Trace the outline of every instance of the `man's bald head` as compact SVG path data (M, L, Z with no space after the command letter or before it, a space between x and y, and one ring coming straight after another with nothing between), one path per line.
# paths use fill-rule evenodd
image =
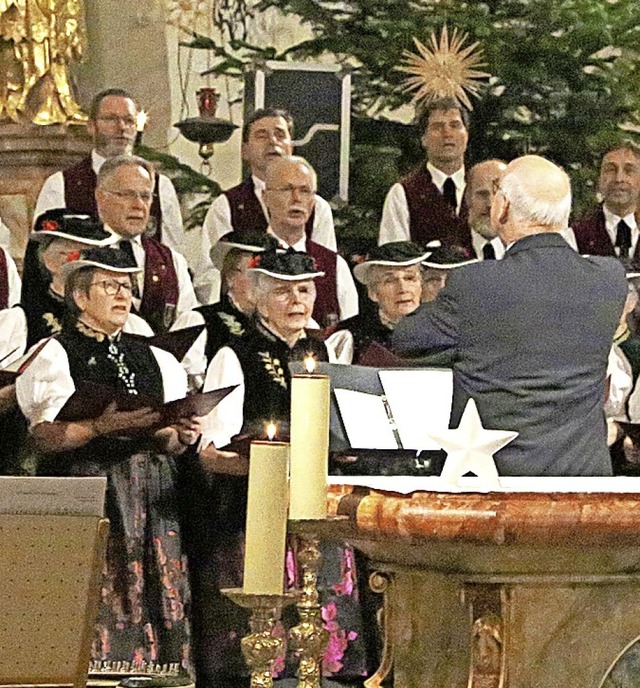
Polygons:
M491 212L491 222L504 243L508 244L524 236L545 232L559 232L567 227L571 206L571 190L569 177L561 168L541 156L527 155L516 159L509 164L501 177L499 190L494 199Z

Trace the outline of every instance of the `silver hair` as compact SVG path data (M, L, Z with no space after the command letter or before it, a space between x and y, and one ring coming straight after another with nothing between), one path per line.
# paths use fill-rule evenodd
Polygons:
M317 191L317 173L311 164L302 156L290 155L284 155L276 158L272 158L268 164L267 169L268 170L270 165L275 164L279 161L284 161L301 165L305 167L309 170L312 179L312 183L314 192Z
M138 156L130 155L119 155L107 159L102 165L97 176L97 187L102 186L120 167L127 166L142 168L149 174L151 181L153 187L155 184L155 178L156 174L155 169L150 162Z
M548 227L565 228L568 224L572 200L570 182L566 173L562 170L562 175L566 177L568 192L558 200L543 200L533 195L530 191L527 184L523 182L521 175L516 172L509 172L503 176L500 185L500 189L510 204L513 217L516 222L526 222Z

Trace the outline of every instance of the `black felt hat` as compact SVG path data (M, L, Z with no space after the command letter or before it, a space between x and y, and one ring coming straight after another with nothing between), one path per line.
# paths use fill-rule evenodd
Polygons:
M254 257L249 265L249 269L254 272L266 274L277 279L287 281L299 281L324 276L325 273L318 269L314 259L309 254L291 249L283 251L274 248L258 254Z
M409 241L399 241L387 243L372 249L369 254L366 261L359 264L354 267L354 275L362 284L367 284L370 278L370 272L372 267L376 266L399 267L406 267L420 263L430 255L433 249L426 251L418 245Z
M480 261L478 259L469 257L468 253L464 248L457 246L441 246L433 251L422 263L424 267L443 270L448 270L475 263Z
M66 263L62 266L61 271L65 279L71 272L84 267L93 267L112 272L125 273L133 273L138 272L142 269L135 263L130 255L118 248L103 247L99 248L93 248L82 251L74 252L69 255Z
M242 233L234 231L223 236L216 245L211 248L210 255L212 262L217 269L222 269L224 259L230 250L235 249L252 254L259 254L266 250L275 250L278 246L277 239L271 235L266 233Z
M34 229L31 235L32 239L39 241L46 237L61 238L96 247L108 246L118 241L118 237L113 233L105 229L103 223L91 215L72 213L63 208L48 210L40 215L35 222Z

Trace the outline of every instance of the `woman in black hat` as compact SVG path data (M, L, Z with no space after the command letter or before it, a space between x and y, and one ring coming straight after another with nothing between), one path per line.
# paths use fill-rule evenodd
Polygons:
M268 250L256 255L250 266L256 310L254 325L243 337L233 339L216 354L208 368L203 389L207 391L234 384L239 386L202 421L201 462L218 473L211 481L216 492L217 513L209 516L210 541L199 543L199 558L193 571L195 609L200 618L196 634L196 664L198 676L216 686L238 685L239 676L246 673L240 650L240 639L247 631L247 616L216 592L219 588L240 586L242 582L242 550L246 512L246 476L219 475L225 471L225 461L230 466L238 466L238 454L220 451L238 434L263 438L267 421L274 420L278 426L278 437L287 436L291 401L289 362L303 359L310 353L318 360L328 360L325 344L313 335L317 330L308 330L316 294L314 280L322 275L309 255L291 249L285 252ZM332 639L325 657L325 669L329 674L347 677L362 676L366 667L362 635L362 625L355 582L356 576L353 552L349 546L332 545L324 551L324 565L320 580L321 598ZM294 575L294 556L287 558L289 576Z
M88 215L74 214L62 208L46 211L36 220L31 239L37 247L38 267L31 266L28 273L25 265L25 286L21 303L26 318L25 329L27 336L27 346L60 331L65 310L64 299L64 275L61 269L70 255L86 249L113 246L119 238L111 232L106 230L100 221ZM144 320L135 314L130 314L124 330L147 336L154 334Z
M388 243L375 248L370 253L367 260L355 266L354 273L357 280L366 286L369 298L377 308L373 316L369 311L341 322L325 343L340 363L366 365L371 355L372 345L388 346L394 328L401 318L417 309L421 303L422 283L422 275L420 263L430 254L414 243L406 241Z
M43 455L39 473L47 475L75 476L106 475L108 482L106 509L110 522L106 572L103 582L101 607L92 651L94 660L130 662L132 672L144 662L173 665L189 671L189 625L187 615L189 593L174 494L175 457L196 441L200 430L188 418L173 426L159 428L160 414L149 407L119 412L114 401L98 417L87 420L57 420L67 401L89 383L109 389L116 397L143 397L155 405L186 396L186 375L178 362L169 354L148 345L141 339L120 336L131 306L131 276L138 269L120 249L96 248L71 257L62 270L66 278L65 292L70 314L60 333L45 345L17 382L18 403L29 421L31 433Z

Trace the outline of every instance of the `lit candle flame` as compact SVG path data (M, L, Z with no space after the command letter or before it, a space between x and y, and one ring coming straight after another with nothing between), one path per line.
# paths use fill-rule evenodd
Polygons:
M304 359L304 365L306 370L308 374L313 374L315 370L316 364L316 359L312 354L308 354Z
M145 127L148 120L148 114L142 109L136 116L136 128L138 132L144 132Z
M267 424L266 431L266 433L268 438L270 441L274 439L277 433L277 426L275 422L271 421Z

